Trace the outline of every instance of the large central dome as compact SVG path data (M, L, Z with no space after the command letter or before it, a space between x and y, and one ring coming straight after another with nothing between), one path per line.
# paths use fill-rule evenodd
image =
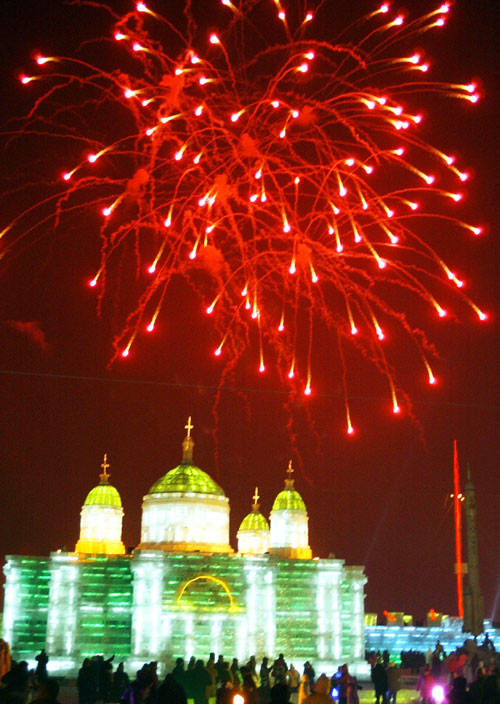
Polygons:
M185 464L183 463L171 470L153 484L148 493L153 494L176 492L220 495L225 496L224 492L220 486L205 472L199 468L191 464Z
M168 551L196 551L214 553L223 553L232 552L229 542L229 502L222 488L205 472L193 464L193 451L194 443L191 436L192 425L190 417L186 426L187 434L183 443L183 455L181 464L168 472L154 483L143 500L143 509L141 531L141 542L137 549L158 549Z

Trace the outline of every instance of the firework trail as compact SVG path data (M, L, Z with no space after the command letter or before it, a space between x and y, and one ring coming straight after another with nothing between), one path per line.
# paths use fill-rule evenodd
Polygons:
M476 84L440 84L428 79L431 68L425 56L411 47L428 32L439 32L450 16L449 2L420 17L405 16L384 3L330 39L335 9L325 3L281 2L277 0L191 0L161 16L141 2L122 17L107 8L110 33L101 49L93 43L80 49L85 58L38 56L36 73L19 77L33 93L35 103L22 129L67 142L80 157L59 175L55 192L39 206L51 212L25 228L26 212L4 230L7 251L42 227L93 212L100 214L100 263L90 281L101 305L120 277L130 276L134 297L128 296L119 334L114 338L115 357L127 357L143 332L152 332L175 280L182 276L198 293L201 304L213 322L213 341L206 348L224 363L233 365L247 347L255 349L255 367L262 373L271 362L292 391L311 395L316 344L330 344L341 364L348 434L354 433L349 404L349 361L344 349L353 344L387 380L394 413L400 412L396 349L391 348L391 332L396 326L409 340L430 384L437 382L430 363L435 351L423 332L413 327L411 299L426 304L437 318L448 315L442 302L453 288L455 298L482 321L488 317L463 292L464 283L433 248L430 234L436 227L452 236L481 234L481 227L458 220L453 213L468 175L454 157L427 143L420 135L422 116L414 106L428 95L470 104L480 99ZM122 264L134 256L135 268Z

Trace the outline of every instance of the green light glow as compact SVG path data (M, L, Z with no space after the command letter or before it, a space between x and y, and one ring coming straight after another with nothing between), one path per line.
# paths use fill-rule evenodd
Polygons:
M167 651L172 658L195 654L198 658L213 650L245 658L254 652L257 656L284 651L292 661L362 662L364 644L363 595L364 574L362 568L346 568L341 560L286 559L271 555L248 558L234 555L151 551L138 551L132 556L76 556L70 553L53 553L50 559L9 557L6 568L7 584L4 638L9 619L12 623L10 634L14 658L31 659L43 647L48 648L53 662L58 658L79 664L84 657L100 652L120 658L160 659Z
M199 468L193 465L187 464L181 464L156 481L150 489L149 494L172 492L211 494L216 495L225 496L224 491L209 475Z
M80 633L77 639L79 654L81 658L100 652L108 652L109 648L118 657L129 657L131 652L132 575L130 569L130 558L124 557L105 558L101 556L97 558L89 558L82 562L80 570L80 592L79 596L80 616ZM118 612L115 607L124 607Z
M297 491L293 489L283 489L277 496L273 505L272 510L283 510L288 509L305 511L306 509L303 499Z
M100 484L92 489L87 496L83 506L110 506L120 508L122 507L122 503L121 498L117 490L114 486L107 484Z
M17 556L7 556L7 563L4 569L7 579L14 579L12 594L13 603L10 612L7 604L4 610L3 629L4 637L9 636L8 641L18 660L31 657L33 652L39 652L45 645L49 596L49 584L50 576L48 559L44 558ZM7 626L11 629L8 633Z
M239 530L242 531L247 530L251 531L262 530L269 531L269 525L267 519L259 512L252 512L246 516L241 523Z

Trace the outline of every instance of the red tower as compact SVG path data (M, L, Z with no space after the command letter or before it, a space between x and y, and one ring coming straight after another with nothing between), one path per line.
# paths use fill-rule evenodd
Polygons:
M463 600L463 574L462 551L461 516L461 503L462 495L460 492L460 485L459 468L457 448L457 444L455 439L454 444L454 492L453 496L454 500L455 536L455 544L456 562L455 567L457 583L458 615L462 619L464 615Z

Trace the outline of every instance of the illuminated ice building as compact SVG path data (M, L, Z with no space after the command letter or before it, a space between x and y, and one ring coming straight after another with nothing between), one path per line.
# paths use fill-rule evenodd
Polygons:
M229 500L220 486L205 472L193 464L192 425L188 422L181 463L154 482L142 502L141 542L131 554L126 554L121 538L123 511L119 492L110 484L106 456L98 485L88 495L81 510L80 536L73 552L54 552L48 557L7 556L5 569L6 578L3 636L10 644L14 657L30 660L44 647L49 655L52 672L74 674L85 656L100 653L126 661L131 673L146 660L170 665L177 656L206 658L211 651L244 660L251 655L275 657L281 651L298 666L310 659L318 669L330 671L347 661L353 671L364 671L364 568L345 566L343 559L313 559L308 540L308 516L304 502L294 485L290 462L284 487L275 498L268 521L260 511L257 489L251 511L241 522L237 533L238 551L229 544Z

